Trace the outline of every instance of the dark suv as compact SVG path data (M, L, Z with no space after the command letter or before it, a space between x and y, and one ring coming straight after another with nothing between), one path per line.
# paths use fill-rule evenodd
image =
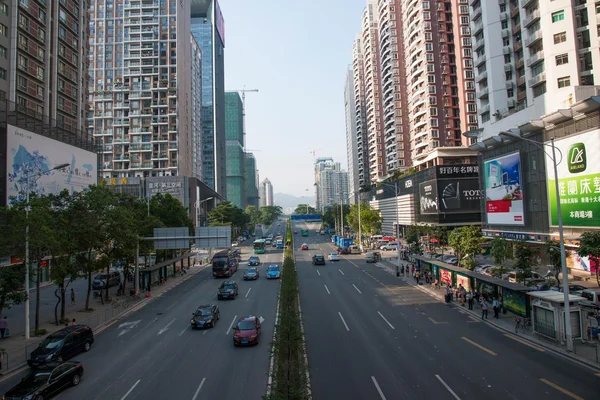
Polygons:
M85 352L89 351L94 341L92 329L85 325L74 325L65 328L53 333L47 337L40 343L38 348L33 351L28 358L27 362L31 367L38 368L59 363L83 351Z
M219 300L226 299L235 299L238 294L238 284L234 281L225 281L219 286L217 295Z
M316 254L312 257L313 265L324 265L326 264L324 256L320 254Z
M260 261L259 257L255 256L250 256L248 260L248 266L258 266L260 265Z

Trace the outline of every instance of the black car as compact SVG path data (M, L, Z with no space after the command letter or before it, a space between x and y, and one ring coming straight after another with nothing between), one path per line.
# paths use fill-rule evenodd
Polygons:
M259 257L255 256L251 256L248 260L248 266L258 266L260 265L260 261Z
M27 361L30 366L36 368L41 368L47 366L52 367L61 362L81 352L88 352L94 342L94 337L91 328L85 325L74 325L65 328L53 333L45 338L34 351L32 351Z
M244 273L244 280L257 280L259 277L259 273L258 268L254 267L250 267L252 268L248 268Z
M217 296L219 300L224 299L234 299L237 297L238 293L238 286L236 282L234 281L225 281L219 286Z
M325 265L326 263L324 256L320 254L316 254L312 257L313 265Z
M191 325L192 329L214 327L216 322L216 321L220 319L220 312L217 305L202 305L198 307L191 320Z
M63 362L52 369L44 370L32 370L15 386L5 393L3 399L11 400L12 399L38 399L49 398L57 394L69 386L76 386L79 384L84 371L82 363L77 361Z

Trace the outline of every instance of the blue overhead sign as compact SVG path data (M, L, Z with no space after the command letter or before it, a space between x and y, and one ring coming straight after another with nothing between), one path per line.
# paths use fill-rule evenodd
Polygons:
M291 215L291 220L299 220L310 221L321 220L321 215L319 214L308 214L304 215Z

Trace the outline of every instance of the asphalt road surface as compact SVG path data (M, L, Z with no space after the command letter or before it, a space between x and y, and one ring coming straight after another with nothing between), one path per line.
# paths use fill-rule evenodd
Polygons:
M335 250L328 237L317 234L318 225L295 222L294 230L309 227L309 237L295 236L295 248L312 389L314 399L456 399L600 399L600 376L598 372L542 348L531 345L460 312L459 307L444 304L364 260L364 255L343 255L340 262L329 262L324 266L312 266L311 257L317 253L326 255ZM310 244L308 252L299 250L302 243Z
M283 252L270 247L265 255L261 255L260 278L255 281L242 281L252 247L242 247L243 255L240 267L233 277L239 284L239 296L234 300L217 301L215 292L222 280L213 278L209 267L158 298L97 334L95 343L89 352L73 358L84 363L85 373L79 386L67 389L60 396L60 400L151 399L260 399L265 394L269 369L270 343L272 339L280 280L267 280L265 270L270 263L281 263ZM255 315L264 318L261 340L258 346L238 348L233 346L231 326L240 316ZM221 318L214 329L192 330L189 325L192 314L200 304L219 304ZM4 393L18 382L22 374L0 380L0 393ZM272 226L273 233L284 230L285 224Z

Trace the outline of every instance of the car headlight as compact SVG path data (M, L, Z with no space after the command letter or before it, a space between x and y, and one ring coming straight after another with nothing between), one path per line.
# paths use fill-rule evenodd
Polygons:
M255 334L251 336L250 337L249 339L251 340L256 339L257 335Z
M191 320L191 324L195 324L196 321L193 319Z
M27 395L22 398L24 400L32 400L34 395L33 394L31 395Z
M46 360L50 360L55 357L56 354L54 353L50 354L44 359Z

